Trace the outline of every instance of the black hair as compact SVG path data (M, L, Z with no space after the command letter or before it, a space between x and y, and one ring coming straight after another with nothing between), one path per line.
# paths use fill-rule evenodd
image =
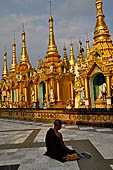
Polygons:
M62 121L58 119L57 118L54 122L54 126L58 125L62 125Z

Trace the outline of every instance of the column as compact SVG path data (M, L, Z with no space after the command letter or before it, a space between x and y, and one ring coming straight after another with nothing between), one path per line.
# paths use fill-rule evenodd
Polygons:
M17 95L16 96L17 100L16 98L18 104L19 100L19 89L17 87L16 92Z
M46 80L46 100L48 103L48 82Z
M25 86L25 102L27 105L27 88Z
M73 83L71 83L71 92L72 104L73 105L74 98L73 87Z
M57 80L57 101L60 101L60 91L59 84L59 80Z
M18 108L19 102L19 89L17 87L16 92L16 96L17 106Z
M89 96L88 83L88 78L86 76L85 81L85 104L87 108L89 105Z
M37 102L37 85L36 84L34 85L35 91L35 102Z
M111 108L111 87L110 76L107 76L106 78L107 92L107 98L106 96L107 102L107 108Z
M37 85L37 102L39 102L39 82Z
M13 106L13 90L11 88L11 109Z

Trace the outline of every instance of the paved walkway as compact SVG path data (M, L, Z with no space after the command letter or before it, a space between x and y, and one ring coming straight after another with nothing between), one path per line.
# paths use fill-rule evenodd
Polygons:
M45 144L45 136L47 131L53 124L38 123L28 122L16 120L8 120L0 119L0 170L71 170L112 170L113 168L113 129L111 128L85 127L87 126L72 126L64 125L61 131L63 135L63 138L67 146L76 150L79 152L83 152L84 151L89 152L93 155L91 159L82 159L78 161L74 161L70 162L62 163L43 155L46 151Z

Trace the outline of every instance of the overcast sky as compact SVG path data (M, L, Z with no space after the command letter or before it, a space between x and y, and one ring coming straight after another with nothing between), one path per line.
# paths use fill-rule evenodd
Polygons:
M13 31L15 30L16 37L17 53L17 62L19 63L21 53L22 39L21 37L22 25L23 22L25 26L26 37L27 49L31 64L37 69L38 61L38 56L44 57L46 54L48 45L49 25L48 21L49 15L49 0L0 0L0 78L2 73L3 67L3 58L4 48L6 47L8 55L7 54L8 66L10 70L10 65L12 61L12 46L14 34ZM94 29L96 22L96 9L95 4L96 0L52 0L52 14L54 18L54 28L55 38L59 53L63 57L63 46L65 41L67 50L68 57L70 48L69 43L72 38L74 48L75 58L77 55L79 38L83 43L84 48L86 48L85 42L87 34L88 34L90 42L90 46L92 46ZM103 0L103 9L105 16L105 20L110 32L113 41L113 0Z

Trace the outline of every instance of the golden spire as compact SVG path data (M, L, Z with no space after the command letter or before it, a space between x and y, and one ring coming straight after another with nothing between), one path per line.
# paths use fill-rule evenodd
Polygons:
M24 28L24 24L22 24L23 28L22 33L22 48L21 55L20 62L29 62L29 57L27 53L26 45L25 34Z
M68 59L67 56L65 42L64 44L64 49L63 47L64 53L64 59L63 60L66 65L68 63Z
M49 42L47 54L49 55L50 54L58 54L58 52L54 37L53 21L52 12L51 4L51 0L50 3L50 11L49 24Z
M88 58L90 54L90 49L88 37L87 35L86 46L86 58Z
M71 66L74 66L76 61L74 57L73 46L72 42L71 40L70 47L70 58L69 62Z
M103 4L101 0L96 0L97 15L96 19L97 17L97 22L95 27L94 36L94 41L96 41L106 39L110 39L109 31L106 24L104 20L105 17L103 13L102 4Z
M15 72L16 70L17 63L16 58L16 49L15 36L15 30L14 32L14 40L12 45L13 49L13 55L12 60L11 69L10 67L11 72Z
M7 60L7 53L5 49L4 56L4 64L2 76L2 79L6 78L8 75Z

